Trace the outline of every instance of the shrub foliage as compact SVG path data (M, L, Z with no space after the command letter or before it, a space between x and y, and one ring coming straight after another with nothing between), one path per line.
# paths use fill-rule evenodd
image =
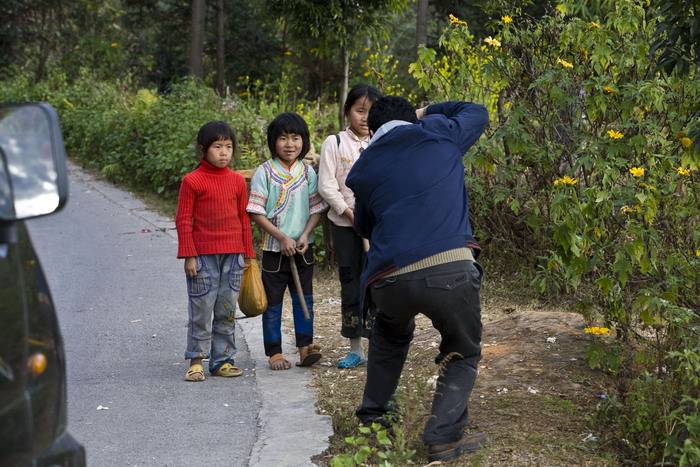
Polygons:
M498 19L499 34L478 42L470 33L468 24L456 17L441 39L442 50L423 49L410 70L431 101L462 99L485 103L493 113L489 135L465 157L477 235L495 255L519 257L536 271L532 284L540 292L575 292L584 318L612 329L614 338L592 335L588 355L591 366L624 376L614 403L605 406L606 421L621 428L620 447L644 462L700 463L699 396L698 375L700 307L700 231L698 117L693 115L700 91L697 69L682 75L657 73L650 51L656 16L645 1L612 2L606 16L594 22L568 16L563 5L536 21L513 12Z

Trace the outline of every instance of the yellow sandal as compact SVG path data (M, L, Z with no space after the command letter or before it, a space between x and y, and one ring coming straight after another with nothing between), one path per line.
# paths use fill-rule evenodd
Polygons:
M204 381L206 379L204 374L204 370L201 364L195 364L190 366L187 372L185 377L185 381L196 382ZM196 374L200 374L200 377L195 377Z
M243 373L239 368L234 366L230 363L224 363L219 369L211 374L215 376L230 377L235 377L239 376Z

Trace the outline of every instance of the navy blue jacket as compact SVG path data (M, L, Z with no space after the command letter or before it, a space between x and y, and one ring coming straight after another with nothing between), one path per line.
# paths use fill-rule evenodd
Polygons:
M369 240L371 245L361 279L363 308L367 308L366 292L369 285L382 276L440 252L467 246L477 250L481 249L473 238L469 217L468 195L465 185L462 157L479 138L488 124L488 112L483 105L464 102L446 102L427 106L425 117L414 124L398 126L370 144L354 165L345 183L354 193L356 202L354 210L356 231Z

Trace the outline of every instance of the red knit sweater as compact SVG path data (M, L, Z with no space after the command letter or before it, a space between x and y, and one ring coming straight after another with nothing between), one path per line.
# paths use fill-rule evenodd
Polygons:
M218 169L202 159L199 167L184 177L180 189L176 221L178 237L178 258L189 257L208 254L243 253L246 258L254 258L250 221L246 211L247 201L247 190L245 178L228 168Z

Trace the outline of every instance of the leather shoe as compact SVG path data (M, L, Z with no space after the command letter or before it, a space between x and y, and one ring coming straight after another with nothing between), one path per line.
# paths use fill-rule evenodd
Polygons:
M461 439L454 442L428 446L428 456L429 462L442 461L448 461L456 458L464 453L468 453L476 451L489 442L489 437L484 433L479 432L471 434L464 433Z

